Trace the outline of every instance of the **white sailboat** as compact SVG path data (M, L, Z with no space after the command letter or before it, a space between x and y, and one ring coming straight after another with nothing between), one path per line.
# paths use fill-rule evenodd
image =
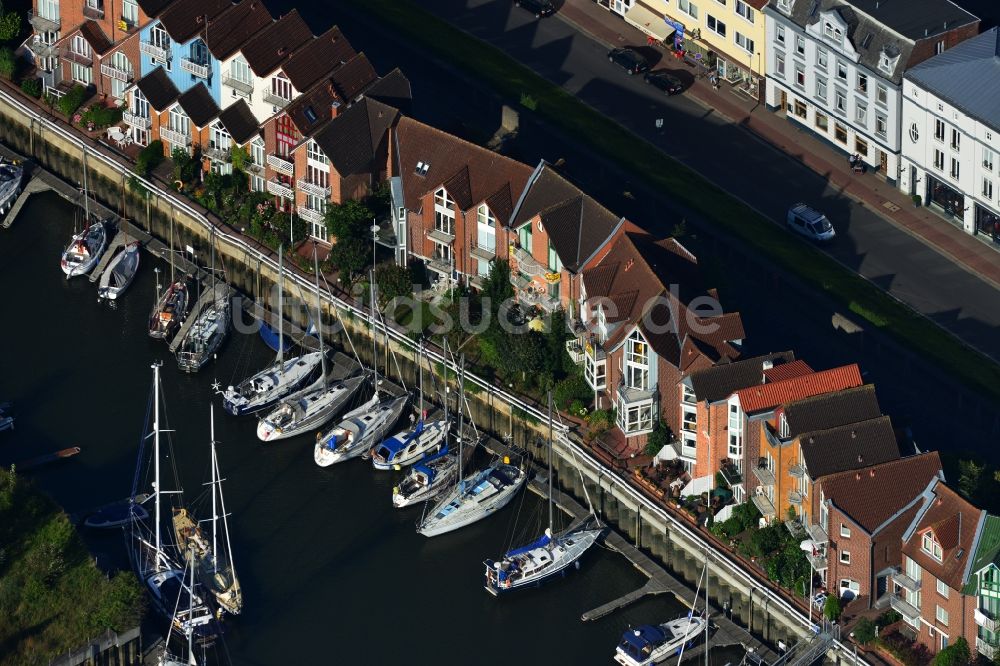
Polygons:
M381 400L377 392L370 400L345 415L342 421L328 431L318 433L314 451L314 461L322 468L357 457L369 451L372 445L382 439L399 419L409 402L408 395Z
M198 315L177 349L176 356L178 367L185 372L198 372L213 358L228 335L231 321L231 303L226 286L220 291L217 286L215 264L215 248L212 242L211 288L214 299Z
M283 245L279 249L278 317L278 350L275 362L268 367L243 381L235 387L231 385L223 392L224 409L232 415L238 415L257 412L267 408L299 388L313 377L321 361L321 354L317 352L308 353L286 360L284 356L283 321Z
M206 537L197 521L184 508L174 510L173 525L178 545L197 572L199 581L214 597L220 608L228 613L236 615L241 612L243 604L242 592L233 561L227 514L223 497L214 434L214 406L211 410L211 476L212 496L211 541ZM222 535L224 539L221 544L219 538L219 522L221 518L222 524ZM220 544L226 550L221 553Z
M330 382L327 376L322 330L317 330L321 369L321 376L313 386L283 401L258 423L257 436L262 441L268 442L291 437L306 431L321 427L338 414L363 383L365 377L359 376ZM316 313L317 329L321 329L322 321L318 256L314 247L314 257L316 281Z
M98 288L98 297L102 299L115 300L125 291L132 282L138 270L141 255L139 242L135 241L125 245L110 262L101 275Z
M183 654L187 656L176 656L171 650L171 639L174 633L175 627L181 620L179 607L183 597L179 596L174 608L171 624L168 629L168 633L164 640L163 647L158 657L157 666L197 666L198 664L195 654L194 645L194 632L185 632L186 644ZM194 583L194 568L190 559L186 571L190 571L192 587ZM192 610L189 605L188 612Z
M549 440L548 463L548 526L543 535L531 543L509 551L498 561L486 560L485 589L495 596L514 589L539 585L546 580L563 573L581 557L594 543L603 531L603 526L588 529L572 528L558 535L554 535L554 517L552 481L553 477L552 398L550 392L548 411Z
M107 220L92 222L79 233L74 235L66 249L62 254L60 265L67 279L87 274L99 261L106 248L108 240Z
M23 165L15 161L11 161L4 158L0 158L0 215L4 214L13 207L14 202L21 191L24 172Z

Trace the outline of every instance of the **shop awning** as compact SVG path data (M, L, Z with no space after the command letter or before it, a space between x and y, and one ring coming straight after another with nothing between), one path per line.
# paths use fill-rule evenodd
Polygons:
M629 23L645 33L655 38L660 41L666 41L674 32L674 28L666 24L663 16L655 13L645 6L637 2L628 10L624 16L625 21Z

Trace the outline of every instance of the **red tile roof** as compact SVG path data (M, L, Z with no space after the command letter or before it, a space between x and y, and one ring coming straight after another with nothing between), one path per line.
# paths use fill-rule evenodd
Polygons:
M780 405L812 396L862 385L863 381L857 363L841 367L792 378L772 383L765 383L737 391L742 410L747 414L751 414L770 410Z
M796 360L790 363L779 365L763 371L763 375L766 383L772 383L794 378L813 373L815 372L804 360Z
M960 496L940 480L925 499L924 505L918 514L908 539L903 540L902 552L916 562L936 578L941 579L953 589L961 590L968 577L967 566L974 555L972 551L981 520L985 513ZM929 529L942 548L942 558L940 562L922 549L922 537Z

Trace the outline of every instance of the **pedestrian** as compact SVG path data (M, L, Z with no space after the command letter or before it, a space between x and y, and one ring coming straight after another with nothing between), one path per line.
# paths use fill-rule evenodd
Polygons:
M647 46L651 46L650 47L654 46L656 42L655 38L651 36L647 36Z

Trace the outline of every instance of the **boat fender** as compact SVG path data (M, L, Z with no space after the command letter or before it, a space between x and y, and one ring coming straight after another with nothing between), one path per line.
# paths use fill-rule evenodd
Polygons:
M316 435L316 441L318 442L322 440L322 432L317 432Z
M394 495L398 495L400 491L399 487L398 486L394 486L392 490L392 494Z
M392 468L396 471L401 471L401 466L398 464L393 464Z

